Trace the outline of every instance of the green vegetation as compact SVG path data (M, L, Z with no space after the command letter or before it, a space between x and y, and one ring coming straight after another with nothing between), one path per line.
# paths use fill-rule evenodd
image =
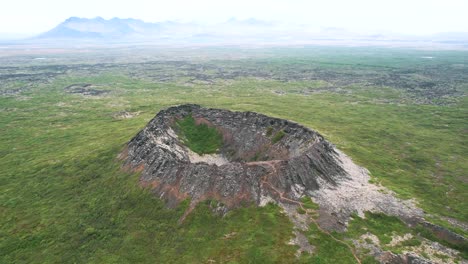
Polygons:
M301 198L301 200L302 206L306 209L318 210L319 208L318 204L314 203L310 197L306 196L305 196Z
M364 234L369 233L376 235L379 239L381 245L384 250L389 250L397 253L401 253L402 249L421 245L421 239L418 237L423 237L433 241L436 241L442 244L460 251L462 257L466 259L468 256L468 245L455 245L439 239L431 232L427 229L419 225L415 228L410 228L399 219L395 217L382 214L376 214L367 212L364 219L357 216L353 217L353 219L349 224L348 230L345 234L340 234L340 237L350 239L359 239L360 236ZM413 234L412 238L404 240L396 245L392 246L389 245L393 236L403 236L406 234Z
M273 131L273 127L269 126L267 129L266 134L267 137L270 137L271 136Z
M297 213L302 214L306 214L306 211L300 207L297 208Z
M222 135L218 132L216 128L207 126L206 124L201 124L197 125L194 118L190 114L184 118L176 122L179 133L179 137L182 138L184 144L188 146L191 150L201 155L206 154L216 153L222 145Z
M400 245L403 247L407 247L420 246L422 244L421 240L420 240L416 238L412 238L407 240L406 240L401 243Z
M272 143L275 144L279 141L285 136L285 132L283 130L279 130L272 138Z
M369 232L377 236L382 244L387 244L391 242L392 236L397 235L403 236L403 235L408 233L412 233L411 229L404 224L401 220L393 216L389 216L382 214L378 213L376 214L367 212L365 215L365 219L355 216L349 225L348 231L346 235L350 237L357 238L363 234Z
M352 263L357 263L353 256L349 248L345 245L334 240L330 238L330 236L318 230L316 226L313 223L309 228L307 235L311 244L317 247L316 249L316 253L311 256L309 255L303 255L301 261L304 263L313 263L328 264L341 263L345 264Z
M437 237L429 230L420 225L419 225L415 228L415 232L416 232L421 236L427 239L434 241L436 241L443 245L456 249L460 251L463 258L468 259L468 243L460 244L457 245L455 244L450 243L447 241L440 239Z
M254 156L252 157L251 161L258 161L260 158L262 154L261 152L256 152Z
M442 217L449 217L464 221L468 218L468 188L466 182L468 167L467 124L468 108L467 51L430 51L367 48L323 48L305 47L300 49L276 49L252 51L216 49L199 50L174 59L174 50L163 54L143 53L145 63L135 62L140 54L125 59L120 54L54 54L52 62L26 62L27 57L0 57L0 113L0 263L203 263L212 260L218 262L244 263L249 261L287 263L295 262L296 247L288 244L292 234L292 225L276 206L260 208L249 207L231 211L224 219L211 213L207 204L200 204L181 226L176 223L187 207L187 202L174 209L169 209L149 191L138 187L138 175L122 172L117 157L126 144L159 110L176 104L195 103L205 106L242 111L253 111L298 122L318 131L362 166L370 170L374 180L393 190L402 198L412 198L440 224L450 226ZM370 230L383 241L388 241L392 235L419 231L409 230L397 219L380 215L367 214L366 219L354 218L347 233L335 236L344 239L357 237ZM307 235L317 250L312 256L304 255L301 260L306 263L355 263L349 249L312 226ZM91 83L99 89L111 92L95 96L68 93L64 88L75 83ZM100 63L112 56L118 59L116 64L85 64L91 62ZM134 118L120 118L115 114L123 111L133 113ZM24 74L24 79L14 75L17 65ZM236 54L253 56L246 59L232 59ZM429 52L437 59L421 60ZM306 210L317 206L304 201ZM371 264L372 258L360 256ZM135 63L121 63L122 58Z

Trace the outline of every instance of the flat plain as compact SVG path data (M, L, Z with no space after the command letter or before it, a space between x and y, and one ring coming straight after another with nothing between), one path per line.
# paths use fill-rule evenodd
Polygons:
M184 212L188 202L175 209L167 209L163 202L138 185L138 175L124 172L117 157L127 143L160 110L170 106L188 103L240 111L253 111L294 121L318 131L356 162L370 171L373 183L382 184L402 199L412 199L426 212L428 219L466 237L468 213L468 148L467 143L468 121L468 52L366 47L305 47L283 48L233 48L229 47L181 49L157 48L123 48L104 50L82 50L35 55L29 54L2 55L0 62L0 263L7 263L254 263L354 263L355 259L348 247L312 226L306 237L315 246L314 253L295 258L297 246L287 244L293 236L293 225L277 206L272 204L258 208L253 205L231 211L223 217L212 214L210 201L200 205L180 225L177 221ZM354 249L354 241L369 233L377 235L384 248L397 253L415 249L426 239L436 239L417 228L409 228L396 218L369 213L365 219L356 216L345 233L334 234ZM415 239L399 244L391 243L391 237L411 233ZM366 251L355 249L363 264L376 262ZM447 245L461 251L455 261L467 259L468 247ZM449 257L422 251L424 256L443 263Z

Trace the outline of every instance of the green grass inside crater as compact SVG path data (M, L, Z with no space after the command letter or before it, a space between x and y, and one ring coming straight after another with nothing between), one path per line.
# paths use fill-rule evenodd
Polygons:
M195 120L190 114L184 118L177 121L177 129L179 136L185 145L189 147L193 151L200 155L216 153L223 144L222 135L218 132L216 128L209 126L205 124L196 124Z

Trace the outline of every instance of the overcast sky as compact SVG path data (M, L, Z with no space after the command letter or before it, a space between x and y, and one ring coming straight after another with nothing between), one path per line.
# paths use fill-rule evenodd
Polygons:
M243 19L251 18L288 23L303 24L324 27L340 27L359 32L389 32L415 34L429 34L439 32L468 32L468 0L306 0L168 0L162 1L152 0L2 0L0 11L0 32L7 33L35 34L49 30L64 20L71 16L92 18L98 16L108 19L113 17L128 18L137 18L149 22L154 22L168 20L189 21L207 23L214 23L224 21L232 17Z

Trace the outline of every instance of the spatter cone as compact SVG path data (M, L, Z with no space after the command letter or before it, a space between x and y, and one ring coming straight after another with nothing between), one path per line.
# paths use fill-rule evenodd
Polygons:
M236 207L246 202L262 205L270 201L285 203L293 203L305 195L310 195L324 185L334 185L338 181L349 176L344 168L334 147L317 132L293 122L253 112L236 112L220 109L204 108L198 105L187 104L168 108L159 112L129 143L122 155L126 167L134 171L141 171L140 183L144 186L149 186L157 196L167 201L168 206L172 207L188 197L195 204L206 199L215 199L221 202L228 208ZM222 144L216 154L199 155L188 148L181 137L177 122L190 115L194 117L196 124L205 124L216 129L222 136Z

